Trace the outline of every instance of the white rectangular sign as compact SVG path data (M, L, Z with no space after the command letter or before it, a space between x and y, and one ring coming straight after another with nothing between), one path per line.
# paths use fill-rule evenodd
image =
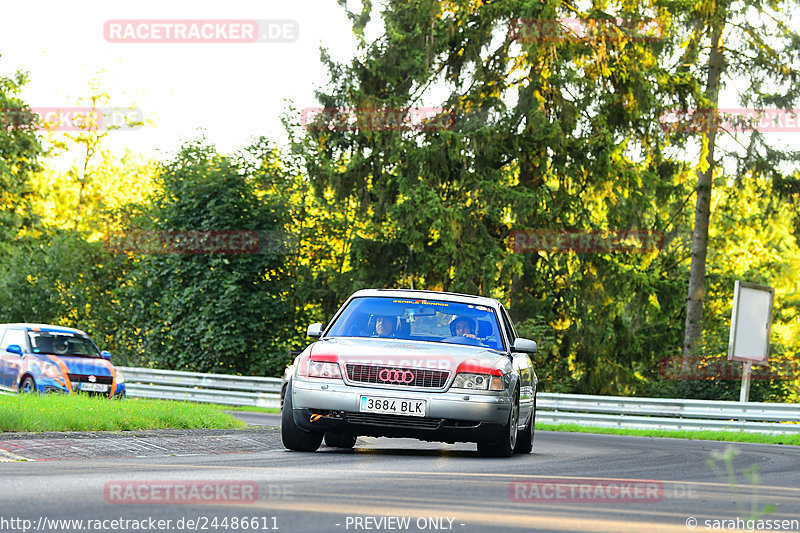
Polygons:
M768 364L772 311L774 299L774 289L770 287L744 282L737 280L735 284L728 355L728 360L748 362L764 365Z

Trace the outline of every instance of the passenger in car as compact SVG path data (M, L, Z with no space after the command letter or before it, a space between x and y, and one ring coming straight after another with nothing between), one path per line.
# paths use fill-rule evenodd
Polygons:
M375 331L378 337L395 337L395 331L396 317L392 316L377 316L375 324Z

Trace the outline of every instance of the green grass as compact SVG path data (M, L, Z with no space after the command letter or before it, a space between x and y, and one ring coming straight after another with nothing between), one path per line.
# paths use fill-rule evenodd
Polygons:
M594 427L588 427L572 424L564 424L554 425L536 423L536 429L546 431L572 432L619 435L675 438L697 440L726 441L792 445L800 445L800 434L782 435L773 435L757 433L751 433L728 431L693 431L649 430L625 429Z
M245 428L246 424L221 411L213 405L186 402L133 398L122 400L112 400L101 397L78 394L67 395L55 394L40 395L36 394L17 394L0 397L0 432L90 431L120 431L158 429L234 429Z

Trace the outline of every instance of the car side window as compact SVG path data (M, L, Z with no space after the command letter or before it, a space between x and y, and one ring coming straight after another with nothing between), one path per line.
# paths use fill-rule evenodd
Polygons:
M507 312L504 307L501 307L501 316L507 330L510 337L510 342L512 345L517 336L517 335L509 316Z
M27 351L26 335L25 331L17 329L10 329L6 331L6 332L0 345L0 349L4 350L10 345L17 344L22 348L23 352Z

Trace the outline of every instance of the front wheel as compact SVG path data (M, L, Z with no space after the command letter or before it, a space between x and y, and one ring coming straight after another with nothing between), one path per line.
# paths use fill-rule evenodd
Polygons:
M516 445L514 449L514 453L521 454L530 453L533 448L535 425L536 403L535 397L533 407L530 417L530 419L524 430L518 435Z
M36 392L36 388L35 383L32 377L26 376L20 384L19 388L19 392L24 393L31 393Z
M511 457L516 447L519 417L519 391L517 390L514 395L512 407L509 414L509 418L503 434L498 441L491 442L478 442L477 447L478 452L481 456L488 457Z
M290 450L311 452L315 451L320 447L324 433L318 432L309 432L305 431L296 425L293 416L292 391L291 384L287 385L285 397L281 413L281 433L283 445Z

